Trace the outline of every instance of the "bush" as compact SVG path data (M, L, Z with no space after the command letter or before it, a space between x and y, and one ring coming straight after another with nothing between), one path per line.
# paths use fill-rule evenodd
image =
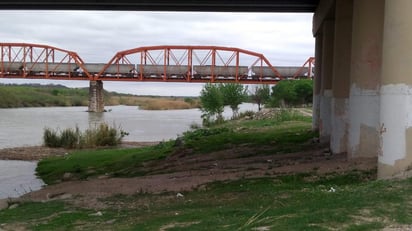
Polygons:
M61 139L57 133L57 131L56 130L52 130L49 128L45 128L44 131L43 137L44 145L48 147L61 147Z
M69 128L65 129L59 132L58 130L53 130L49 128L45 128L43 137L44 145L48 147L62 147L71 149L76 148L90 148L102 146L116 146L121 143L123 137L129 134L119 128L112 127L104 123L94 128L90 128L82 133L77 126L75 129Z

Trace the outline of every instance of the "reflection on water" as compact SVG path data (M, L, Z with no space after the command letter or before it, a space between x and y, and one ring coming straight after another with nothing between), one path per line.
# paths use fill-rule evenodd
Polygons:
M104 116L105 112L89 112L88 115L88 123L90 127L92 127L101 122L101 121L105 121L104 118Z

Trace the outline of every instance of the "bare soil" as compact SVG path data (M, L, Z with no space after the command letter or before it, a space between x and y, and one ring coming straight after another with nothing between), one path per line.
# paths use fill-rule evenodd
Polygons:
M285 174L309 172L315 172L314 177L328 173L342 173L354 170L375 170L377 162L376 158L368 158L352 160L347 158L345 153L332 155L324 146L316 144L311 151L283 154L276 153L256 156L247 156L252 150L248 147L238 147L205 155L191 155L186 151L178 152L166 159L147 163L146 167L150 170L150 174L142 177L126 178L111 178L105 175L85 180L70 180L57 184L47 186L40 190L23 195L19 200L46 201L56 199L64 199L81 207L94 208L103 208L107 207L100 199L120 194L131 195L138 193L157 193L168 192L183 193L191 190L205 188L207 183L248 178L272 177ZM68 150L60 149L53 149L41 147L26 147L23 148L0 150L0 158L10 157L31 160L53 155L63 155ZM125 147L148 145L151 143L137 143L127 143Z

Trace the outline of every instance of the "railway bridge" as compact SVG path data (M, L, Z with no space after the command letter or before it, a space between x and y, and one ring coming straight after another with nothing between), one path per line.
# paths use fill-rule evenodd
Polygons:
M106 63L88 63L83 61L76 52L66 50L46 45L22 43L0 43L0 78L46 79L63 80L83 80L90 81L90 89L89 111L100 112L104 111L103 92L103 81L166 82L208 83L275 84L279 81L286 79L305 78L312 78L312 68L314 64L314 58L310 58L301 66L272 66L263 54L237 48L213 46L152 46L140 47L118 52Z

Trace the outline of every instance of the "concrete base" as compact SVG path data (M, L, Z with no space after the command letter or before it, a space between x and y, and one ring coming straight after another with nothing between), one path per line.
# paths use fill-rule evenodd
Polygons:
M348 126L348 98L332 98L331 104L332 102L331 125L331 133L330 144L331 152L335 154L347 152Z
M404 84L388 84L380 88L381 100L380 120L381 126L380 132L381 136L380 145L381 149L378 158L378 177L383 178L387 177L390 178L402 175L406 175L412 168L412 113L412 86Z
M104 105L103 86L103 82L99 80L97 81L90 81L89 90L89 104L88 111L91 112L103 112L104 110Z
M329 143L330 141L331 127L331 105L332 91L330 90L324 90L324 94L320 97L320 113L319 130L320 142L323 143Z
M377 157L380 145L380 132L379 134L380 126L380 99L378 90L365 89L361 89L354 84L350 88L349 113L348 150L348 157L350 158L373 157Z

